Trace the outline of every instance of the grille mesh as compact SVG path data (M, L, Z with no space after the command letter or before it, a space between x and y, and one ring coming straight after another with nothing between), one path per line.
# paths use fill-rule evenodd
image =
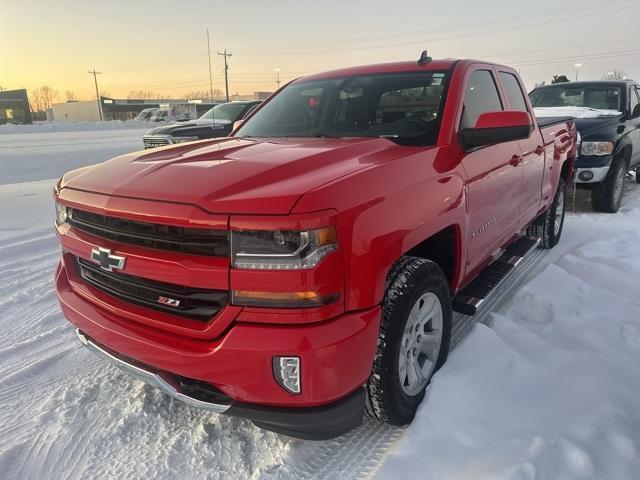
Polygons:
M71 208L68 220L72 227L100 237L120 243L197 255L210 256L228 256L228 236L226 230L219 230L181 227L136 221L97 214L90 212Z
M228 292L224 291L195 288L150 280L126 274L103 271L98 265L76 256L77 267L81 278L90 285L124 301L173 314L197 320L209 321L228 303ZM159 303L160 298L170 299L174 305Z

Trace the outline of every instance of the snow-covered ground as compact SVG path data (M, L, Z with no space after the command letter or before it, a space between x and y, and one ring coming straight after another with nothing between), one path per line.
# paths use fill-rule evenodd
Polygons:
M143 129L97 129L66 132L15 133L0 129L0 331L0 479L174 478L269 479L341 478L502 479L575 479L630 480L640 478L640 277L640 187L630 184L622 211L614 215L585 212L568 215L562 242L556 249L541 254L522 282L514 282L506 300L490 317L489 325L477 325L436 376L414 423L407 429L394 429L368 421L357 431L332 441L315 443L289 440L258 429L246 421L210 414L176 402L99 360L80 346L58 308L51 280L59 253L52 229L51 190L56 178L66 170L140 148Z

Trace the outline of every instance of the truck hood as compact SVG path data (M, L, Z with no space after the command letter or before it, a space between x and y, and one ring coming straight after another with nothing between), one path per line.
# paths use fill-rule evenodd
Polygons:
M576 128L580 134L582 141L610 141L615 142L619 136L621 132L618 132L618 128L622 125L620 121L620 117L599 117L597 118L591 118L575 119Z
M342 139L226 139L208 140L127 154L97 165L69 172L61 181L61 188L70 188L108 195L138 198L195 205L210 213L288 214L303 194L323 184L381 162L390 161L414 150L409 147L398 146L389 140L380 138Z
M170 124L157 127L146 132L144 136L153 135L161 135L184 136L192 135L197 132L205 130L223 130L228 127L231 123L227 121L217 120L215 122L211 120L203 120L198 119L189 121L172 123Z

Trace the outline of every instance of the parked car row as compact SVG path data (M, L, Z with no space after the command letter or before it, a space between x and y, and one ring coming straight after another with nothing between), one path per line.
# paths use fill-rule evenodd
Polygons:
M614 213L620 208L627 174L631 169L636 171L635 180L640 183L638 172L640 165L640 85L634 81L599 81L562 83L536 88L529 94L537 115L542 117L567 116L573 117L582 142L580 151L575 164L576 170L575 181L578 187L590 190L593 210Z
M265 102L234 102L217 106L195 122L162 127L145 134L145 147L178 143L161 149L133 153L65 174L56 186L56 229L63 251L55 280L63 313L76 326L79 339L87 347L173 397L211 411L250 419L259 427L300 438L323 439L342 434L360 424L364 413L382 422L403 426L412 421L432 376L447 359L454 310L472 316L535 247L554 248L563 233L566 187L571 183L577 154L577 129L571 117L537 119L517 71L505 66L469 60L433 60L424 53L419 60L344 69L303 77L288 84ZM225 137L189 144L190 139ZM247 119L234 129L234 121Z
M155 128L145 133L143 139L145 149L198 140L213 138L226 137L231 133L234 123L242 119L261 103L260 101L235 101L214 106L195 121L177 122Z

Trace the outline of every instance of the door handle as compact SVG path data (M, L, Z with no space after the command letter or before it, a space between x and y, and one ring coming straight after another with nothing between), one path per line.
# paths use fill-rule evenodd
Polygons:
M535 154L540 155L542 155L543 154L545 150L543 146L537 146L535 150L534 149Z
M509 163L510 165L515 167L519 166L522 160L522 156L518 155L514 155L510 160Z

